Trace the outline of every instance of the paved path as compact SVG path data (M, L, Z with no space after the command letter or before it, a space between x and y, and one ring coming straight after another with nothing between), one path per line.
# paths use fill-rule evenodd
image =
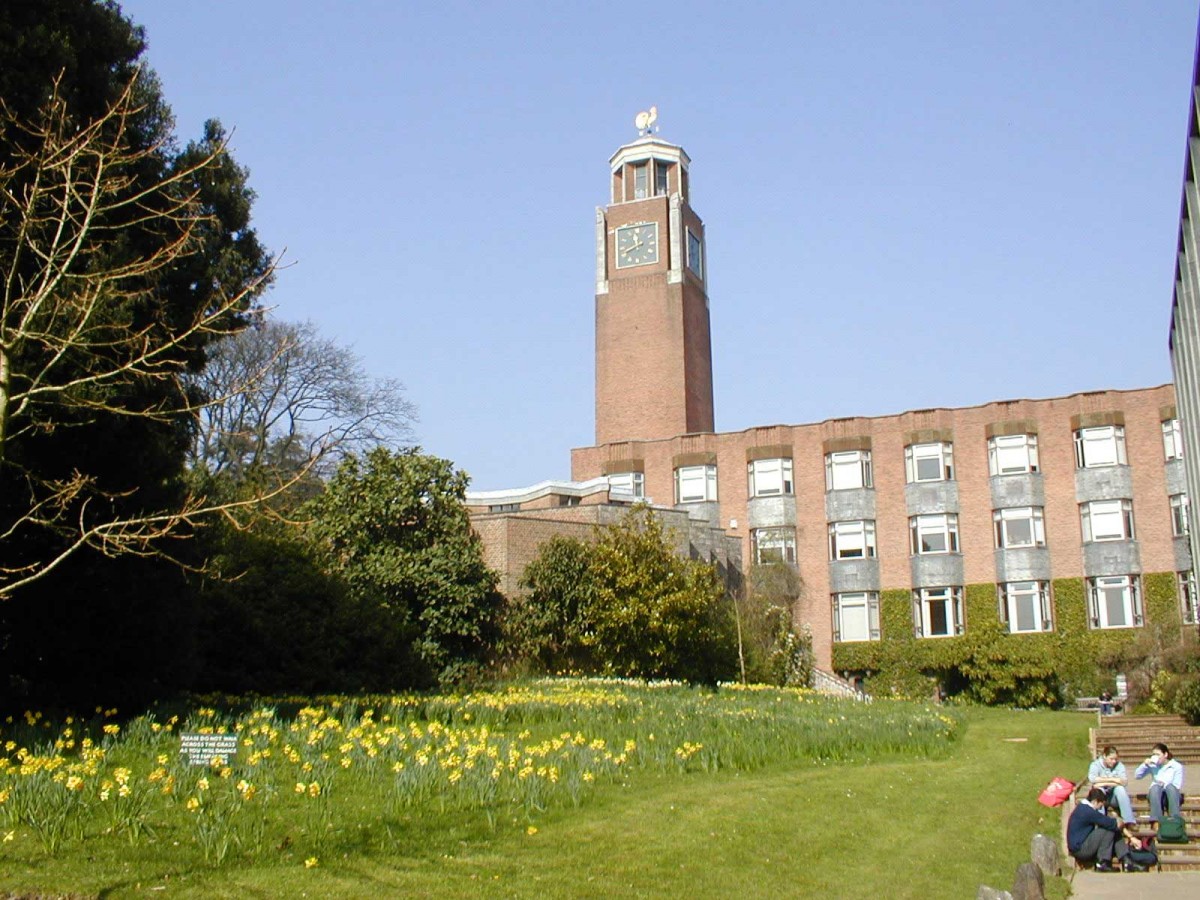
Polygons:
M1169 900L1195 900L1200 897L1200 871L1153 872L1141 873L1099 873L1089 870L1076 872L1072 885L1072 897L1082 900Z

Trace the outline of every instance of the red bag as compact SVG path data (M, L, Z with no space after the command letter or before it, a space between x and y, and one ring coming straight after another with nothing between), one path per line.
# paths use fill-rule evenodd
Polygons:
M1055 807L1061 805L1070 796L1076 785L1072 782L1060 777L1055 777L1039 795L1038 802L1048 807Z

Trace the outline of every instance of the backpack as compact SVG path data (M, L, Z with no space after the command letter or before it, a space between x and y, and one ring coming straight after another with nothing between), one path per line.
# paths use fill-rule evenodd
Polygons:
M1188 843L1185 821L1181 816L1168 816L1162 818L1159 824L1157 839L1159 843L1170 843L1177 844Z
M1131 862L1145 867L1148 869L1153 868L1159 865L1158 855L1153 846L1153 841L1148 841L1144 843L1143 848L1138 850L1129 850L1125 858Z

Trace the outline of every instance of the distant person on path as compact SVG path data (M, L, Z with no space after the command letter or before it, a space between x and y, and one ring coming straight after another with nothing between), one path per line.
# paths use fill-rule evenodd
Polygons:
M1095 863L1095 870L1101 872L1117 871L1112 862L1114 855L1124 857L1127 851L1124 840L1119 840L1120 830L1117 821L1105 813L1106 794L1101 788L1093 787L1089 792L1086 800L1078 804L1069 817L1067 827L1067 844L1070 855L1082 864Z
M1124 765L1120 762L1117 748L1110 745L1103 748L1102 754L1091 763L1088 770L1088 780L1093 788L1099 788L1105 793L1106 803L1110 805L1115 804L1118 808L1122 823L1132 824L1136 822L1127 788L1127 773Z
M1147 792L1151 810L1151 820L1157 824L1163 817L1163 801L1165 796L1168 816L1179 816L1181 807L1184 771L1182 764L1173 758L1167 746L1161 742L1153 746L1151 756L1135 770L1135 778L1141 779L1147 775L1151 775L1154 781Z
M1100 716L1110 716L1113 712L1113 698L1111 692L1106 689L1099 694L1100 712Z

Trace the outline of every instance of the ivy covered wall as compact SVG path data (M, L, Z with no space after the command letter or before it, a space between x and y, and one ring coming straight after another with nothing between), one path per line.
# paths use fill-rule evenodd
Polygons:
M1073 696L1093 696L1113 684L1113 673L1102 668L1100 660L1153 628L1166 640L1180 640L1182 627L1175 575L1171 571L1142 576L1144 627L1093 631L1089 628L1083 578L1058 579L1051 582L1052 600L1055 610L1055 631L1047 633L1009 634L1000 619L995 584L970 584L964 590L964 634L953 637L917 639L914 634L911 591L885 590L880 595L880 641L834 644L833 667L836 672L864 674L867 690L874 694L928 697L941 685L949 694L988 704L1027 706L1052 704Z

